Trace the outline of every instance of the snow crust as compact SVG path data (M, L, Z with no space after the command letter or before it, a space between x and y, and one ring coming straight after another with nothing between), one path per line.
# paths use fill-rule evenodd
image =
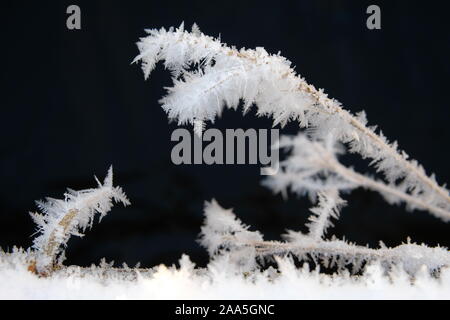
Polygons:
M448 268L441 270L439 279L430 276L425 267L412 278L400 269L393 269L387 276L378 264L369 265L361 276L351 276L345 273L338 275L326 275L315 270L311 271L305 267L301 268L296 267L289 258L277 258L278 271L272 268L246 273L238 272L226 256L218 257L210 262L206 268L196 268L187 256L183 254L178 266L169 267L162 265L149 269L113 268L106 263L88 268L71 266L57 271L48 277L40 277L28 270L27 261L27 253L21 250L10 254L0 254L0 299L176 299L196 300L201 299L357 299L450 299L450 273Z

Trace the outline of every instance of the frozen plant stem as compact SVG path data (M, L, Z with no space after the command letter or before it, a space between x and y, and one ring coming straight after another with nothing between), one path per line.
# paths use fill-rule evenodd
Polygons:
M325 240L315 241L308 241L308 239L302 239L304 241L293 243L274 241L246 242L239 243L243 246L247 246L256 249L256 256L263 257L279 255L293 254L303 260L307 260L306 255L310 255L313 260L323 260L325 267L334 267L336 264L340 269L344 269L346 265L353 264L355 272L359 270L363 262L379 261L391 265L395 264L403 266L407 272L413 275L417 272L420 267L424 265L428 267L431 272L450 264L450 257L444 248L430 248L423 245L419 245L412 243L405 243L393 248L382 247L375 249L351 244L341 240L334 239L330 241Z
M366 176L358 173L345 167L337 162L332 165L334 165L334 170L339 174L346 177L348 180L368 189L380 192L382 194L387 194L391 195L396 198L401 200L408 204L411 204L420 209L428 211L437 217L445 221L450 221L450 216L449 212L440 208L436 206L431 205L423 201L419 198L417 198L379 181L377 181Z
M333 225L330 218L338 219L339 215L339 211L342 206L347 203L339 197L339 191L335 189L331 189L318 193L319 200L318 201L318 206L313 208L310 211L314 214L308 218L310 222L307 224L309 231L309 237L315 240L319 240L325 237L325 234L328 228Z
M113 187L113 173L111 166L103 183L100 183L97 179L98 187L94 189L89 189L77 191L69 189L63 200L47 198L47 202L38 202L38 205L43 213L31 213L33 220L37 223L39 236L34 239L33 247L36 251L36 271L41 274L48 274L56 267L61 264L64 258L64 248L72 235L79 236L84 236L80 231L84 231L92 226L95 213L100 213L100 220L112 209L113 201L120 202L126 206L130 203L125 194L120 187Z
M242 101L244 114L254 104L257 108L257 115L272 116L274 125L283 125L292 120L298 120L300 127L308 127L311 140L319 140L330 134L338 141L343 142L351 152L360 154L364 158L372 159L372 165L383 175L389 187L376 182L369 182L367 177L358 180L366 186L387 192L409 204L410 209L419 208L431 211L436 216L446 221L450 220L450 197L447 189L437 183L433 175L427 176L423 167L405 153L397 148L397 142L390 143L381 132L377 133L375 127L369 127L363 111L355 115L344 109L338 101L329 98L321 89L317 89L295 73L290 62L279 54L271 55L259 46L256 50L231 48L219 40L203 34L195 24L191 32L186 31L183 24L178 28L145 30L150 34L137 42L140 53L134 61L141 61L146 79L159 61L164 61L165 67L171 71L173 76L173 86L168 88L168 94L160 100L170 120L178 120L179 124L195 124L197 134L201 130L203 121L214 121L221 113L225 107L237 109ZM352 174L353 180L358 178Z
M448 191L439 186L435 181L431 179L421 170L417 168L417 166L410 163L405 156L400 155L396 149L395 149L389 144L378 136L374 131L369 129L362 123L348 112L338 105L335 101L328 98L321 100L318 98L319 94L313 86L306 85L313 88L309 89L308 87L307 93L309 91L319 104L325 108L330 110L329 114L339 114L362 134L370 138L373 144L381 150L385 150L409 172L411 172L438 194L443 197L447 203L450 203L450 198ZM447 216L450 213L446 212ZM302 91L302 88L298 89ZM321 101L321 104L318 102Z
M351 264L355 273L362 268L363 263L379 261L387 269L394 265L400 266L412 276L424 266L431 272L438 270L443 267L450 265L450 255L447 249L439 247L431 248L424 245L416 245L409 240L405 243L393 248L388 248L380 242L380 248L374 249L353 244L333 237L329 240L322 239L326 228L331 225L328 218L333 217L337 218L339 206L343 203L334 190L320 194L318 206L310 210L315 214L310 219L309 234L289 230L283 235L284 241L264 241L261 233L257 231L249 231L249 227L236 218L233 211L221 208L215 200L205 205L205 222L202 228L200 243L207 248L211 255L218 254L228 255L240 265L250 269L255 267L254 259L259 258L265 259L275 256L292 254L302 261L312 260L317 263L321 262L326 267L338 267L341 271Z
M357 187L361 187L378 192L391 204L404 202L408 209L419 209L426 210L445 221L449 220L449 213L441 208L435 205L433 201L426 201L421 197L415 197L407 193L402 191L396 186L356 172L351 168L344 166L338 159L337 154L345 152L343 147L334 140L333 136L329 135L326 140L318 140L312 141L302 134L293 137L285 136L272 148L289 150L290 154L286 159L280 163L281 172L266 179L264 183L276 192L280 191L285 195L285 189L291 186L291 190L299 194L308 193L315 197L315 192L334 189L342 191L350 190Z
M48 257L53 257L52 261L52 263L55 257L56 259L57 251L62 243L60 243L55 239L57 238L57 234L59 230L56 229L52 231L52 232L46 245L44 246L43 251ZM67 233L73 222L73 220L76 216L78 212L78 210L74 209L72 209L64 216L58 224L58 229L62 228L63 235L64 234L68 234Z
M437 217L446 221L450 220L450 216L449 212L438 207L427 203L418 197L414 197L404 192L399 191L398 189L359 173L342 165L334 156L330 155L320 143L311 143L313 148L320 149L316 151L322 155L320 159L323 169L336 173L350 182L361 187L379 192L383 195L389 195L396 199L400 200L417 208L428 211Z

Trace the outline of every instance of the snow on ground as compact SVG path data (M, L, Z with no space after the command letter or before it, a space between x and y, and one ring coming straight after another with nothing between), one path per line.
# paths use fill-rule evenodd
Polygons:
M28 270L26 253L21 252L12 254L0 254L0 299L367 299L450 299L450 273L448 269L442 270L438 279L432 278L425 268L412 279L400 269L394 270L387 276L383 274L382 268L377 265L369 266L361 277L351 276L347 274L336 276L325 275L305 268L299 269L287 258L277 258L278 271L272 268L262 271L258 270L250 274L237 272L231 264L226 262L226 257L215 259L205 268L196 268L186 255L181 258L179 267L167 267L163 265L148 269L116 269L104 264L98 267L86 268L71 266L55 272L50 277L39 277Z

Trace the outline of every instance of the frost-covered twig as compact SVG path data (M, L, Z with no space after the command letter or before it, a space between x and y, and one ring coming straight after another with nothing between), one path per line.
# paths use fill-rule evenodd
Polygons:
M337 156L345 150L337 144L332 135L328 135L325 140L310 141L303 133L293 137L283 136L275 147L290 151L289 157L280 163L280 169L278 173L267 178L263 183L275 191L285 193L288 187L300 195L308 193L313 199L318 191L335 189L345 191L358 187L369 189L380 193L389 203L393 204L404 202L409 210L418 209L426 210L445 221L450 219L449 212L439 207L430 199L423 199L423 197L415 197L403 191L393 184L388 184L366 175L358 173L339 162Z
M243 224L233 213L231 209L229 210L223 209L214 199L210 202L206 202L204 211L205 215L205 222L201 229L199 243L207 249L211 257L214 256L224 248L233 249L233 254L231 257L235 265L239 265L245 269L252 269L255 265L255 258L254 251L250 250L241 250L233 245L238 242L259 242L263 241L262 235L258 232L252 231L248 231L249 227ZM228 240L230 234L234 238Z
M413 198L429 205L422 209L439 208L432 213L447 221L450 216L450 197L447 189L437 183L433 175L427 176L422 166L414 160L410 160L405 152L398 150L396 142L390 144L380 131L377 135L375 127L368 127L364 112L354 115L344 109L338 101L331 99L320 89L318 90L296 74L289 61L280 55L270 55L262 48L238 50L200 32L196 25L191 32L185 31L182 24L178 29L157 29L147 30L149 36L142 38L138 44L140 53L134 61L142 61L142 66L146 79L158 61L164 61L165 66L173 73L174 86L168 89L168 95L161 99L163 109L167 112L170 119L178 120L179 124L190 123L195 124L197 131L204 126L200 124L207 120L212 121L227 107L236 109L243 99L245 113L254 103L258 108L258 115L273 116L275 126L278 122L283 125L290 120L298 120L301 127L315 128L309 131L314 139L322 139L331 133L337 140L349 144L351 152L357 152L364 158L370 158L378 171L383 173L390 187L397 190L397 195L406 194L410 197L403 197L404 202ZM413 207L419 205L413 202Z
M340 270L351 264L354 272L359 270L363 263L377 261L382 263L386 268L394 265L403 267L409 274L413 275L424 265L432 272L444 266L450 266L450 254L446 248L430 248L424 245L419 245L409 242L389 249L380 242L381 248L375 249L356 245L333 237L331 240L323 240L318 235L323 233L326 223L316 219L309 225L310 233L306 235L299 232L289 231L283 236L286 241L264 241L260 231L249 231L247 226L237 219L231 210L222 209L215 200L205 205L205 223L202 229L200 243L207 248L211 255L225 252L243 267L248 268L255 267L255 257L266 257L276 255L292 254L303 260L311 259L315 261L321 261L323 266L330 267L337 266ZM322 194L319 204L313 211L320 217L327 217L331 215L336 215L336 194L330 199L328 194Z
M314 214L309 217L309 221L310 221L307 225L309 229L309 234L308 236L315 240L319 240L323 238L328 228L332 226L331 218L337 219L339 216L339 210L346 202L339 197L339 191L335 189L330 189L325 191L318 193L319 200L318 201L318 205L310 210Z
M441 247L431 248L423 244L421 245L409 242L405 243L393 248L388 248L383 245L379 248L375 249L356 245L346 241L337 239L316 241L310 238L290 232L286 237L291 240L287 242L272 241L252 242L239 242L243 246L250 246L256 248L256 255L262 257L276 255L293 254L303 260L311 259L314 261L320 261L326 267L337 267L343 271L348 265L352 265L353 272L359 271L363 263L378 261L387 267L394 265L401 266L410 274L414 275L424 264L431 273L450 264L450 255L447 249Z
M37 202L39 208L42 213L30 213L34 221L37 225L39 236L34 239L33 247L37 252L36 270L40 273L45 273L50 271L55 264L62 262L63 257L64 247L71 236L83 236L82 232L92 227L95 212L100 214L100 220L112 209L113 201L120 202L126 206L130 203L125 194L120 187L113 187L113 172L111 166L102 185L96 178L98 185L97 189L88 189L77 191L69 189L65 194L63 200L48 198L44 201Z

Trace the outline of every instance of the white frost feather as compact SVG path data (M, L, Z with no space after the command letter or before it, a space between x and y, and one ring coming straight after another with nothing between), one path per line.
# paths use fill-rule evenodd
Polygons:
M34 239L33 248L40 253L37 263L39 269L44 269L54 262L56 256L64 251L63 248L72 235L79 236L89 227L92 227L94 216L98 212L100 215L100 220L110 211L113 205L113 201L123 203L125 206L131 204L120 187L113 187L113 173L111 166L102 185L97 179L98 187L94 189L88 189L77 191L69 189L64 195L64 200L49 198L44 201L38 201L37 203L41 213L30 213L34 221L37 225L37 232L40 235Z

